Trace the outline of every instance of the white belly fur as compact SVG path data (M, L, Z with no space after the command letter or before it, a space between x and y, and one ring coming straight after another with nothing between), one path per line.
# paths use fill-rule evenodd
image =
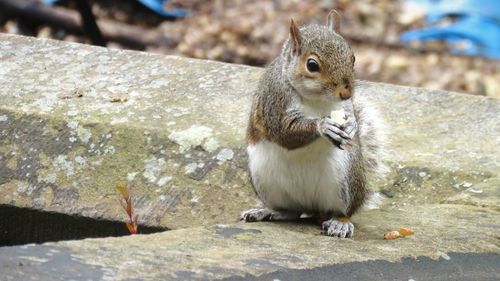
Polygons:
M255 144L247 147L249 158L249 166L254 186L264 204L273 209L303 212L338 212L345 213L347 206L341 198L341 188L346 179L347 152L337 148L324 139L320 138L309 145L295 150L288 150L270 141L262 140Z

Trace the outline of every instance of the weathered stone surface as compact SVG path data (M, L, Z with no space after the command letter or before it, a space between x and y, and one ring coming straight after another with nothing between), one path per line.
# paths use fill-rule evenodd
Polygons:
M500 117L500 101L487 98L358 81L357 94L365 95L382 109L390 129L391 144L387 161L392 170L386 182L371 183L373 188L386 195L382 201L367 208L354 217L356 232L353 239L341 240L323 236L316 225L309 223L235 223L240 210L259 204L249 185L244 148L244 131L251 93L262 70L250 67L108 49L0 34L0 204L19 206L106 219L122 219L123 215L115 196L115 181L130 179L135 183L134 193L136 206L144 223L179 229L161 234L52 243L42 245L0 248L0 271L7 280L52 280L63 279L124 280L128 279L159 280L211 279L248 274L261 274L289 268L309 268L346 262L379 259L394 261L406 256L448 257L447 252L499 253L500 204ZM382 241L383 232L409 226L417 231L414 236L392 241ZM125 96L128 101L111 103L112 98ZM75 270L61 271L64 266L71 266ZM51 273L54 267L61 275Z
M131 179L135 184L136 205L144 223L175 228L233 222L240 210L259 204L249 186L244 148L244 132L251 93L261 72L258 68L108 49L0 34L0 80L2 84L0 91L0 203L109 219L122 218L122 212L116 201L114 188L116 181ZM389 124L391 145L387 161L394 169L387 182L373 184L372 188L383 190L385 194L399 198L391 208L397 209L400 204L444 203L483 206L499 210L499 158L500 106L498 101L486 98L364 82L358 82L357 92L374 100L383 111ZM114 97L128 97L126 102L110 102Z
M355 261L360 262L374 260L398 261L403 257L427 256L436 259L450 259L448 252L500 253L498 230L498 212L479 207L466 207L470 217L463 217L463 205L429 205L401 208L396 211L383 210L366 212L356 218L358 229L354 239L337 239L321 235L318 227L311 224L283 223L263 223L223 225L208 227L198 227L169 231L159 234L142 235L117 238L93 239L26 246L0 248L0 265L7 280L18 280L29 273L41 280L66 280L70 276L77 280L92 280L92 276L99 276L95 280L202 280L249 275L258 275L288 269L305 269ZM381 239L383 232L409 223L416 231L416 235L391 241ZM61 275L56 276L49 268L61 269ZM66 267L76 267L73 275L67 271ZM401 276L400 280L407 280L412 276ZM500 277L500 269L493 273ZM471 280L494 280L490 279L466 279ZM495 259L500 262L500 254Z
M0 100L0 131L2 135L0 142L0 204L6 204L111 219L122 218L123 214L116 199L114 187L117 181L131 179L134 183L136 206L143 223L166 226L173 228L233 221L237 212L241 207L255 204L253 192L248 186L244 152L242 148L247 106L252 87L260 73L260 69L227 64L205 62L137 53L5 35L0 35ZM110 102L115 97L128 97L127 102Z

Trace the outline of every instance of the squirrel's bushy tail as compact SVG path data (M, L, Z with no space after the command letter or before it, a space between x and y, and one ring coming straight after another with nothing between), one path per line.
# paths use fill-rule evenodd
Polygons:
M376 180L383 180L389 170L383 161L386 159L387 135L387 128L383 119L380 113L374 105L361 95L354 95L352 99L353 110L357 120L358 126L359 140L362 158L367 173L366 175L369 182Z

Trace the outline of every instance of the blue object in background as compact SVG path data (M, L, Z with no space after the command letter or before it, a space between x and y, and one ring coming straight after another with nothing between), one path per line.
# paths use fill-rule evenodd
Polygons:
M187 11L185 9L181 9L175 8L176 9L167 10L165 9L165 5L168 0L137 0L147 7L154 11L158 14L167 17L184 17L187 15Z
M173 9L169 10L165 9L165 5L168 0L137 0L145 6L153 11L158 14L165 17L184 17L188 14L187 10L183 9ZM43 3L51 5L55 3L61 1L59 0L42 0Z
M411 0L412 3L423 6L426 10L427 14L426 19L430 26L425 28L406 32L401 35L401 41L406 42L417 40L423 41L432 40L443 40L451 43L452 48L452 52L460 54L486 56L491 58L500 59L500 0L461 0L457 1L435 0ZM433 24L447 16L456 16L458 21L446 26L437 26ZM452 45L466 40L469 44L461 48Z

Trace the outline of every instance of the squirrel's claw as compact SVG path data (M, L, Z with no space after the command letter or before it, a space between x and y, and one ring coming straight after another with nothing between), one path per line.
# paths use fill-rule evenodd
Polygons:
M353 116L349 116L345 124L341 128L349 137L350 140L354 136L358 129L358 125L355 118Z
M301 214L294 212L285 212L275 211L263 208L264 209L253 208L255 209L250 209L242 212L240 216L240 220L244 220L245 222L268 221L276 221L293 220L299 218Z
M319 131L320 135L324 137L330 141L332 143L342 149L342 145L343 145L351 138L345 131L341 129L341 125L333 121L330 118L326 117L321 119L319 126Z
M354 232L354 225L348 220L340 220L333 218L331 219L323 222L322 225L322 229L325 230L325 234L329 236L332 236L342 238L349 238L353 236Z
M272 214L271 210L265 209L248 209L250 210L243 211L240 215L240 220L244 220L246 222L252 222L269 220Z

